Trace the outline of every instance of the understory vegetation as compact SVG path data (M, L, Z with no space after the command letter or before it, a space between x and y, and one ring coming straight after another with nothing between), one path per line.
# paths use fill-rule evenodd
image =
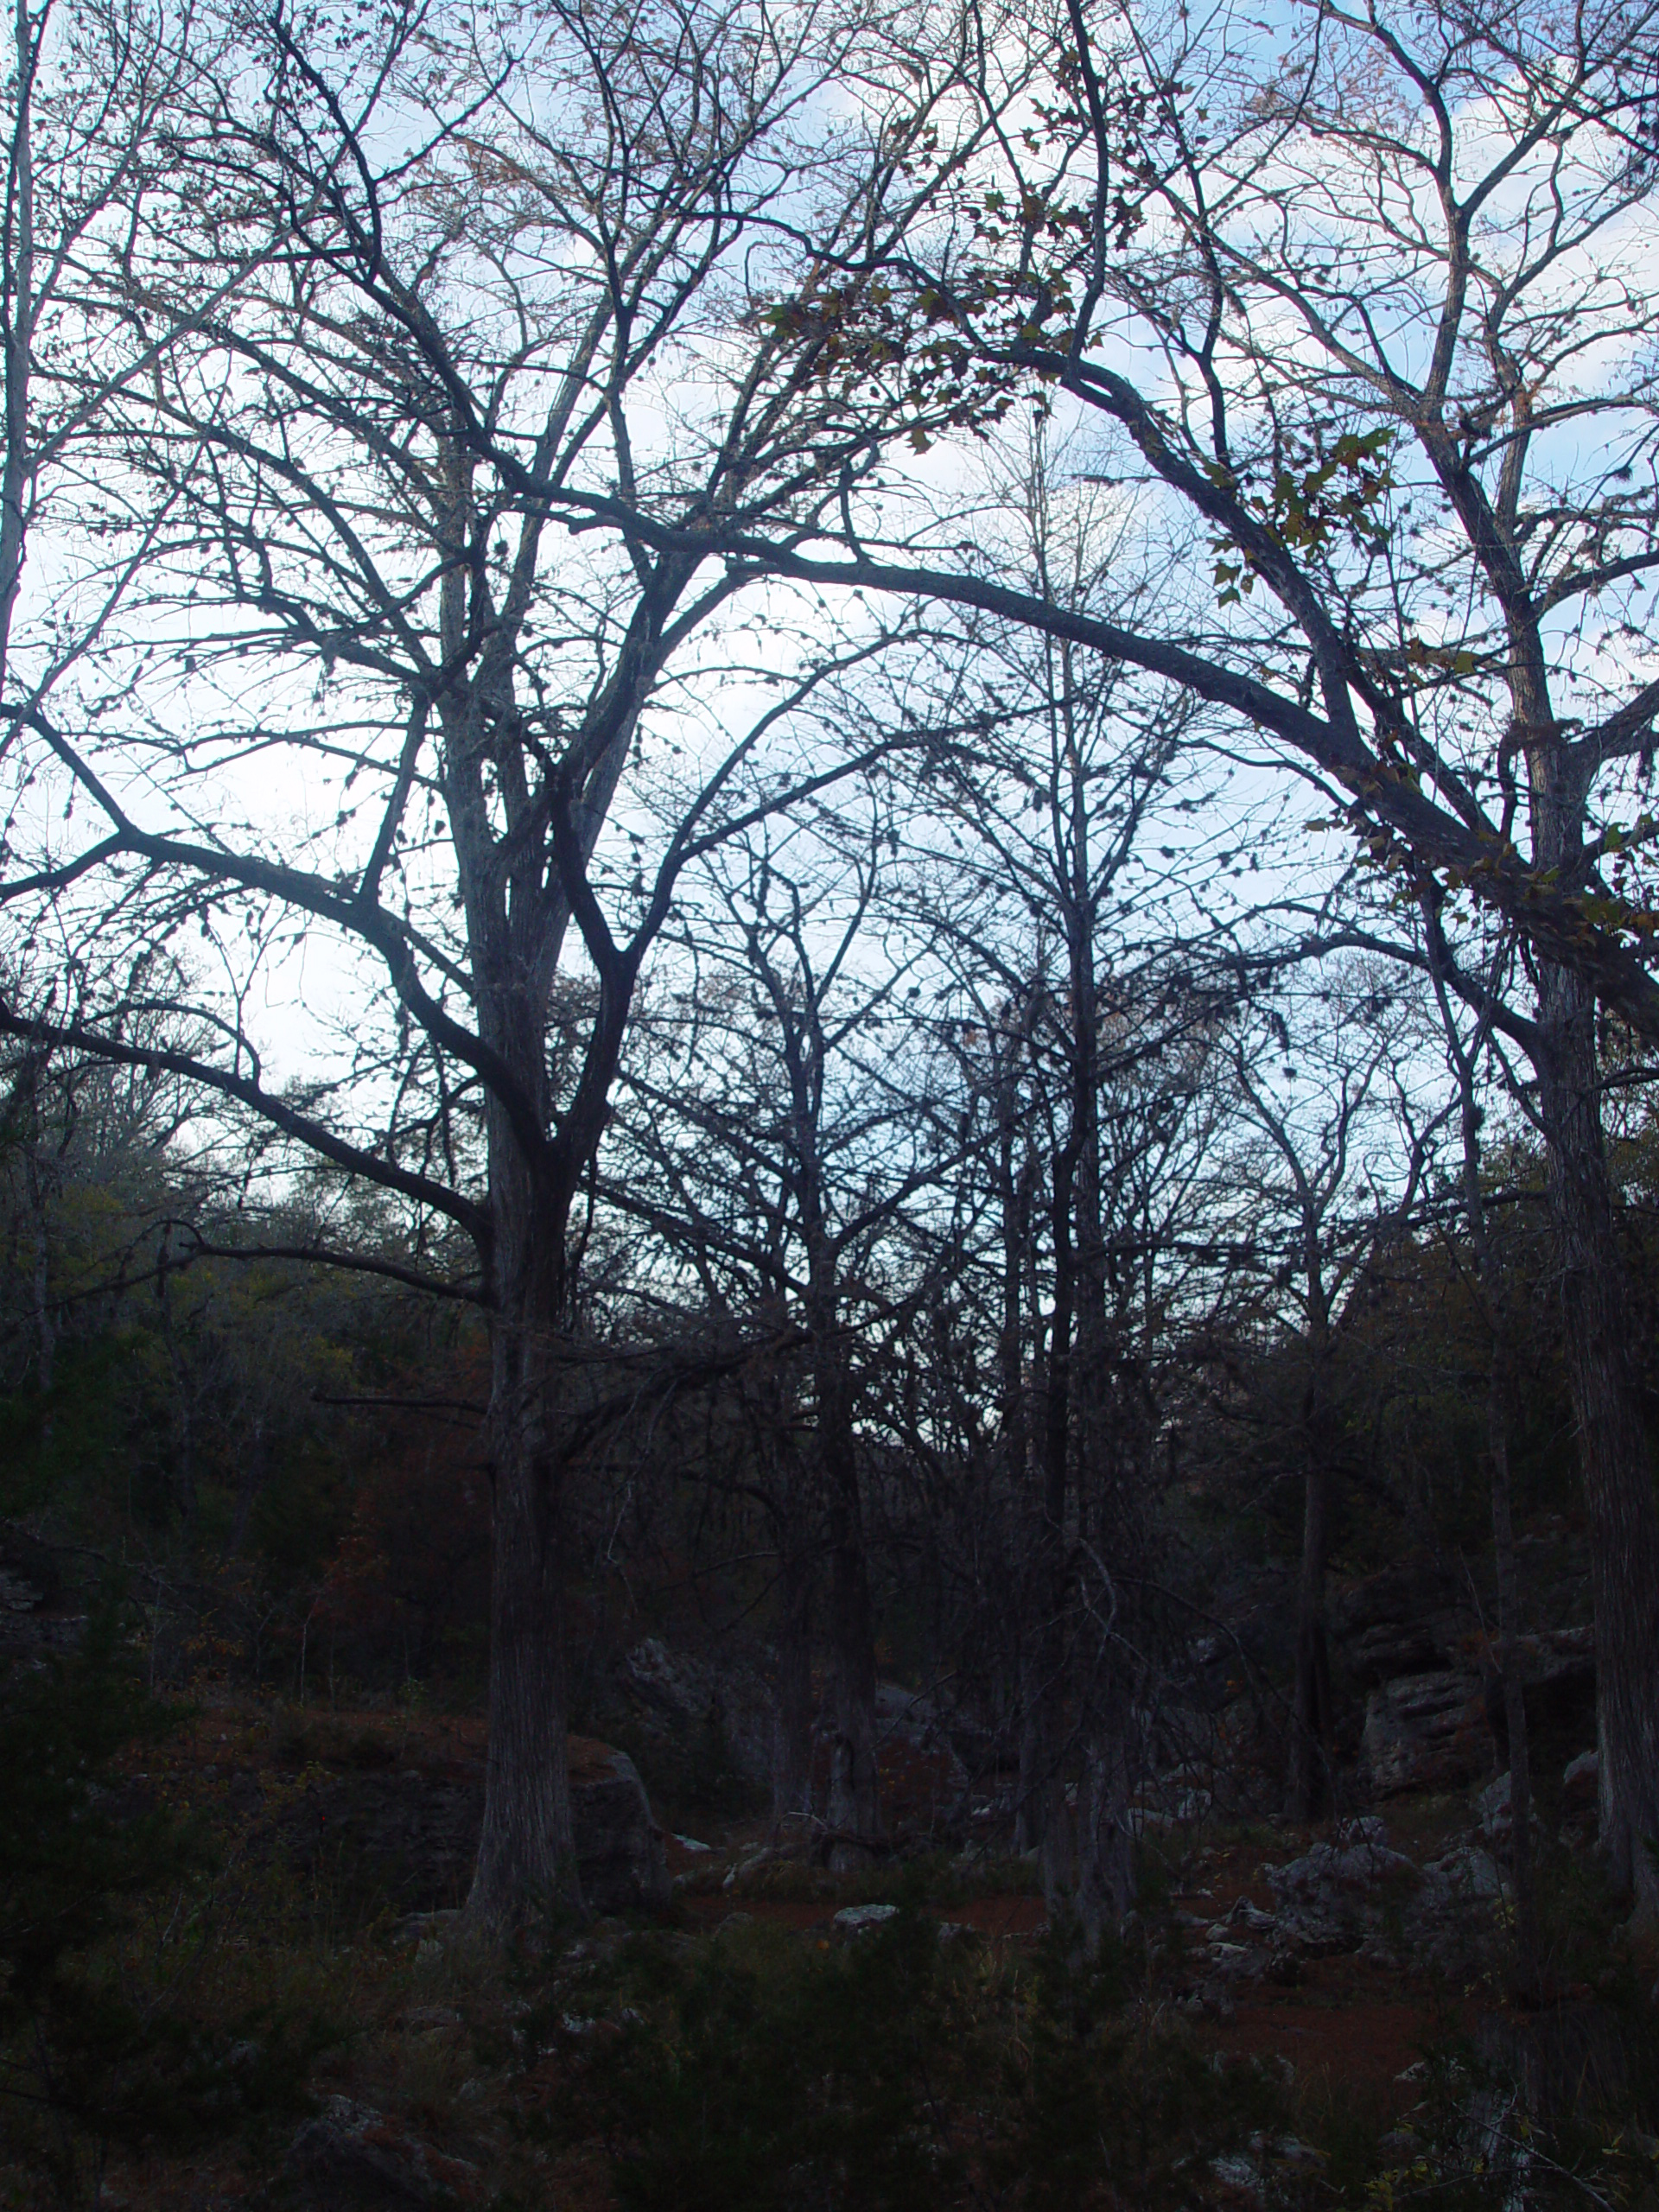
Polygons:
M1659 2176L1659 2030L1648 1986L1656 1966L1590 1868L1552 1853L1540 1891L1551 1975L1582 1994L1589 2038L1546 2065L1541 2095L1477 2024L1499 2016L1506 1982L1501 1929L1453 1973L1408 1961L1415 2006L1402 2043L1396 1993L1327 1978L1294 2018L1326 2022L1332 2049L1238 2050L1222 2024L1180 2001L1193 1942L1185 1899L1217 1897L1297 1843L1283 1827L1177 1827L1145 1847L1137 1909L1121 1935L1090 1955L1062 1918L1038 1936L996 1932L1030 1882L958 1854L912 1854L875 1878L760 1865L725 1881L741 1851L691 1876L664 1914L577 1929L551 1912L507 1952L443 1914L400 1921L391 1901L325 1855L303 1872L270 1844L269 1820L327 1770L419 1758L440 1723L381 1714L353 1729L269 1707L161 1708L135 1686L135 1619L109 1605L74 1660L6 1691L7 1771L25 1780L0 1817L5 2135L0 2200L17 2207L200 2203L613 2204L626 2212L886 2212L956 2206L1385 2208L1421 2199L1488 2212L1515 2203L1640 2205ZM349 2147L367 2113L378 2164L295 2155L332 2126ZM267 1777L259 1819L226 1797L232 1773ZM1382 2071L1336 2046L1382 2020ZM833 1913L875 1898L888 1915L849 1933Z
M1128 2212L1659 2212L1659 0L16 0L0 31L0 2179L12 2203L287 2212L853 2212L899 2206Z

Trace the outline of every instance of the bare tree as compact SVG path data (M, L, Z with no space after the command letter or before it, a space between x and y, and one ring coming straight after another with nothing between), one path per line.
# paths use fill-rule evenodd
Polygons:
M649 9L623 16L562 5L543 15L396 11L371 37L313 43L282 14L257 24L148 125L155 199L116 191L125 283L81 304L90 344L116 337L147 373L119 384L89 429L77 521L107 553L108 590L72 674L8 725L16 804L4 893L22 931L54 931L86 984L73 1011L8 995L0 1024L115 1059L167 1065L272 1132L272 1164L306 1150L399 1198L411 1212L413 1271L483 1304L491 1319L494 1550L487 1802L471 1910L498 1922L575 1872L563 1745L561 1345L575 1312L570 1211L600 1137L636 979L685 865L715 837L840 772L841 738L804 760L786 745L850 726L808 713L878 634L872 621L842 650L773 622L753 653L747 714L728 713L740 635L715 643L749 567L549 524L565 493L601 486L684 529L713 516L808 528L880 449L880 409L829 390L766 311L843 244L894 237L953 143L944 102L957 54L948 21L896 48L858 10ZM189 931L215 1050L159 1054L130 1027L159 997L154 950ZM664 773L687 769L675 822L648 874L605 829L627 768ZM303 1082L272 1081L266 1057L304 1013L317 1045ZM594 988L574 995L557 973L572 924ZM442 1224L471 1243L474 1269L443 1276ZM261 1036L262 1000L289 1003ZM855 111L824 97L856 82Z
M1485 1005L1465 1027L1446 978L1452 963L1436 898L1430 893L1423 901L1424 944L1447 1058L1456 1086L1461 1148L1461 1191L1478 1310L1490 1339L1487 1428L1498 1621L1497 1659L1509 1764L1515 1919L1514 1983L1522 2001L1535 2005L1541 1995L1539 1934L1532 1854L1532 1796L1528 1726L1519 1638L1517 1565L1513 1523L1510 1443L1515 1393L1514 1331L1509 1292L1491 1234L1482 1158L1482 1065L1491 1041L1491 1010L1501 1002L1503 973L1513 947L1501 939L1493 950Z
M1344 1454L1344 1411L1335 1371L1347 1323L1363 1309L1366 1281L1389 1247L1409 1225L1443 1114L1415 1109L1398 1007L1374 976L1314 970L1318 982L1294 1002L1265 1003L1252 1036L1241 1031L1232 1044L1240 1132L1255 1141L1224 1169L1236 1242L1249 1242L1258 1251L1257 1322L1275 1309L1294 1349L1298 1388L1294 1450L1303 1476L1289 1756L1288 1808L1293 1818L1311 1821L1328 1805L1333 1717L1325 1628L1325 1589Z
M1204 1062L1240 985L1240 940L1208 912L1204 887L1237 832L1228 813L1187 834L1214 782L1189 739L1186 702L1071 645L988 624L973 633L972 677L996 707L995 730L939 772L931 804L948 830L917 826L924 896L941 919L961 1027L958 1050L998 1235L998 1459L1022 1507L1020 1833L1041 1847L1050 1899L1076 1914L1090 1947L1126 1912L1134 1894L1128 1797L1140 1756L1132 1713L1146 1656L1134 1633L1134 1592L1145 1582L1153 1434L1146 1331L1166 1247L1154 1218L1178 1185ZM1117 581L1129 532L1107 501L1060 491L1040 435L1009 485L1006 564L1055 606L1086 604L1103 580Z
M1533 1063L1549 1152L1573 1389L1595 1538L1603 1837L1617 1876L1659 1910L1659 1879L1643 1840L1659 1830L1659 1523L1617 1262L1596 1065L1596 1001L1659 1042L1644 782L1659 691L1640 603L1659 564L1653 416L1655 316L1645 260L1654 175L1649 95L1659 18L1649 3L1556 16L1518 4L1478 15L1408 3L1365 12L1318 0L1281 40L1249 18L1122 8L1101 22L1072 0L1033 27L1052 73L1042 127L1003 136L1001 163L953 185L957 224L916 229L906 256L844 269L836 302L842 353L930 393L947 384L978 422L1026 390L1098 430L1097 472L1165 503L1198 529L1184 591L1168 590L1154 620L1058 601L963 558L953 517L930 537L883 529L893 505L854 518L836 550L728 534L728 546L799 579L946 599L1030 625L1178 683L1234 721L1262 730L1329 795L1332 825L1353 830L1376 866L1424 871L1519 934L1536 1012L1510 999L1493 1018ZM1451 979L1478 1003L1481 961Z
M794 1330L811 1429L802 1447L783 1452L773 1506L785 1591L781 1710L788 1796L798 1796L804 1763L800 1684L809 1618L822 1618L830 1671L830 1761L824 1830L830 1864L858 1865L883 1831L877 1768L875 1621L862 1403L888 1338L906 1326L930 1280L929 1237L919 1217L959 1160L947 1134L946 1102L927 1087L931 1053L912 1008L929 965L925 925L896 933L879 897L898 796L880 787L785 836L756 835L710 857L708 894L684 902L698 989L680 994L671 1056L630 1076L620 1111L626 1142L607 1158L612 1201L647 1220L680 1251L717 1311Z

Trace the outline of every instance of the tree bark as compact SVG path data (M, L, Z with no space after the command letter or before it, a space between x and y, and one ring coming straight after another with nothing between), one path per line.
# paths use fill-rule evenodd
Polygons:
M491 1101L488 1126L492 1236L486 1258L491 1320L492 1382L488 1419L493 1486L493 1556L486 1796L480 1847L467 1910L469 1919L495 1929L514 1926L537 1907L561 1902L580 1916L584 1909L576 1861L567 1764L563 1617L566 1550L563 1442L557 1432L560 1344L569 1323L571 1287L566 1249L569 1185L553 1184L521 1151L499 1101ZM534 1071L540 1047L527 1046L519 1063Z
M1510 1783L1511 1855L1515 1919L1513 1988L1517 1999L1529 2005L1540 2001L1541 1963L1531 1839L1532 1801L1529 1734L1518 1641L1518 1591L1512 1519L1509 1433L1508 1362L1501 1319L1495 1321L1489 1397L1489 1448L1491 1463L1493 1529L1498 1605L1498 1662L1502 1678Z
M1130 1782L1128 1716L1119 1672L1108 1654L1106 1681L1096 1689L1096 1713L1085 1734L1077 1802L1075 1908L1083 1941L1090 1954L1096 1952L1104 1936L1116 1935L1135 1900L1134 1851L1128 1815Z
M564 1556L561 1469L550 1422L552 1355L557 1310L524 1296L493 1318L491 1426L493 1508L487 1755L483 1824L467 1916L491 1928L513 1925L537 1904L560 1901L579 1914L584 1909L576 1864L567 1766L563 1610Z
M1520 2002L1535 2005L1541 1996L1541 1963L1531 1840L1532 1798L1529 1738L1519 1649L1518 1588L1513 1527L1510 1440L1512 1375L1510 1311L1503 1275L1492 1247L1482 1184L1477 1070L1484 1037L1484 1020L1471 1047L1465 1047L1446 982L1446 951L1438 900L1430 893L1423 902L1430 970L1459 1095L1465 1220L1475 1261L1477 1285L1491 1340L1488 1387L1488 1440L1491 1481L1491 1510L1498 1610L1498 1663L1503 1694L1510 1772L1515 1929L1512 1986Z
M1046 1901L1052 1914L1073 1905L1077 1871L1074 1828L1060 1769L1066 1664L1065 1618L1067 1602L1066 1520L1071 1471L1073 1339L1076 1289L1076 1263L1072 1214L1077 1152L1076 1129L1053 1159L1051 1213L1054 1274L1043 1407L1042 1480L1035 1579L1038 1603L1034 1728L1038 1759L1036 1802L1040 1822L1041 1866Z
M811 1674L811 1588L806 1562L798 1547L792 1545L783 1566L784 1604L776 1645L772 1789L774 1833L787 1821L804 1817L811 1809L812 1736L814 1715Z
M825 1376L819 1395L820 1442L826 1475L830 1542L830 1632L833 1726L827 1815L830 1868L853 1869L866 1862L869 1847L882 1835L876 1750L874 1627L855 1441L845 1402L845 1379L834 1373Z
M1331 1716L1329 1664L1325 1622L1325 1592L1330 1540L1332 1489L1329 1467L1313 1443L1306 1472L1301 1560L1297 1595L1297 1632L1290 1769L1290 1812L1297 1821L1310 1821L1318 1819L1325 1800Z
M1649 1445L1628 1336L1630 1306L1618 1247L1600 1113L1592 993L1572 973L1552 966L1541 978L1540 1111L1546 1135L1571 1391L1591 1522L1592 1595L1596 1624L1600 1836L1609 1870L1645 1920L1659 1915L1659 1526Z

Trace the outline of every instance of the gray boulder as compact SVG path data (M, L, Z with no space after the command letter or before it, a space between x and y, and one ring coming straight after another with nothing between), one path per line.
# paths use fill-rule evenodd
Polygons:
M1299 1859L1266 1871L1279 1906L1280 1934L1301 1952L1318 1956L1356 1949L1380 1922L1385 1900L1395 1891L1417 1886L1417 1868L1408 1858L1389 1847L1382 1821L1372 1818L1349 1822L1336 1842L1318 1843Z
M653 1819L646 1793L635 1765L625 1752L592 1739L571 1737L568 1740L573 1821L583 1897L589 1908L601 1913L661 1909L672 1893L661 1834Z
M834 1915L833 1926L844 1935L855 1936L881 1926L896 1917L899 1909L895 1905L885 1904L867 1904L843 1907Z
M482 1764L471 1759L448 1758L392 1771L309 1772L303 1789L266 1822L257 1820L250 1840L255 1856L276 1849L299 1872L334 1876L408 1916L460 1905L469 1886L481 1827L484 1791ZM601 1914L660 1907L671 1894L662 1839L637 1770L625 1753L591 1738L568 1738L573 1819L584 1899Z
M1372 1789L1380 1796L1462 1786L1490 1770L1491 1752L1482 1678L1467 1671L1449 1669L1411 1675L1386 1681L1367 1699L1362 1757Z
M1593 1627L1580 1625L1521 1637L1517 1643L1518 1667L1529 1726L1534 1731L1585 1740L1594 1734L1597 1671ZM1507 1713L1501 1684L1495 1672L1486 1678L1488 1722L1505 1758L1508 1751Z
M1562 1799L1564 1807L1573 1811L1595 1807L1599 1797L1599 1755L1594 1750L1580 1754L1567 1765L1562 1777Z
M1507 1770L1481 1792L1476 1802L1476 1809L1483 1832L1490 1842L1503 1842L1511 1836L1513 1826L1512 1801L1512 1776ZM1536 1827L1540 1823L1535 1800L1531 1808L1532 1824Z
M386 2114L341 2096L333 2096L321 2113L300 2126L284 2161L283 2178L307 2212L419 2212L454 2203L475 2171L464 2162L439 2154Z
M773 1699L760 1672L739 1663L716 1663L652 1637L644 1638L624 1654L616 1669L616 1679L640 1723L653 1734L681 1744L698 1731L711 1728L717 1733L733 1771L748 1783L766 1786L771 1781L773 1744Z

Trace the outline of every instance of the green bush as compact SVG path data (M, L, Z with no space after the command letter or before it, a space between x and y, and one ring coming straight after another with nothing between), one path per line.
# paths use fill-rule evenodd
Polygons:
M1205 2196L1206 2159L1286 2120L1283 2088L1255 2066L1214 2067L1181 2027L1126 1997L1124 1967L1115 1956L1082 1965L1061 1933L1033 1963L962 1940L942 1944L937 1923L904 1907L890 1922L848 1942L751 1924L698 1945L647 1938L629 1946L603 1995L592 1985L575 2000L566 1986L543 2024L576 2084L560 2110L573 2136L602 2134L625 2212L938 2212L969 2202L1054 2212L1114 2202L1174 2208ZM601 2000L605 2017L590 2024L585 2009Z
M170 1892L181 1910L206 1853L200 1832L161 1810L144 1808L113 1769L118 1754L168 1733L181 1716L146 1694L123 1638L120 1605L106 1598L73 1654L37 1669L14 1669L0 1686L0 2102L8 2113L6 2133L68 2203L98 2198L103 2164L113 2144L182 2137L267 2110L293 2110L310 2056L308 2038L261 2009L210 2024L175 2004L158 1956L135 1973L128 1943L134 1910L144 1897Z
M946 2101L970 2056L960 1980L944 1963L933 1925L904 1913L885 1929L854 1942L819 1951L787 1935L760 1929L723 1936L685 1961L645 1945L635 1959L624 2024L597 2050L584 2070L585 2101L610 2142L617 2196L627 2212L779 2212L823 2203L851 2212L898 2212L949 2201L957 2162L943 2124Z

